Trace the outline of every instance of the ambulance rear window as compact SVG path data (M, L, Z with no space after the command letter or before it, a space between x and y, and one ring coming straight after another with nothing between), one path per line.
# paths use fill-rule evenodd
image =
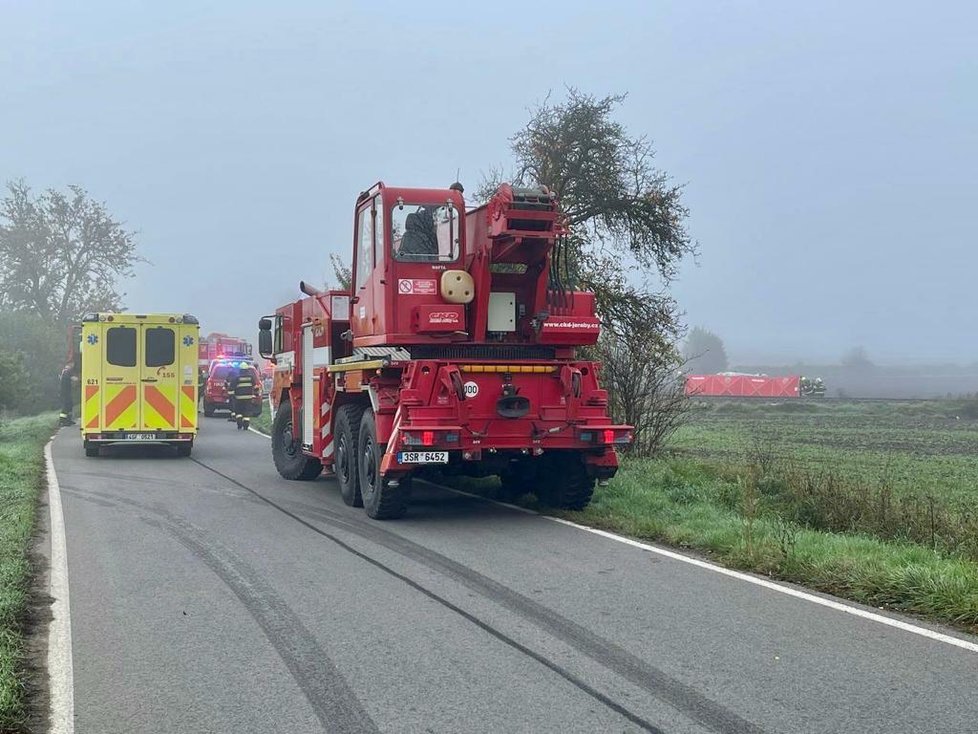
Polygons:
M173 330L165 327L158 327L145 330L145 362L147 367L154 367L167 366L173 364L175 360L175 335Z
M107 330L106 343L106 359L108 363L115 366L128 367L136 367L136 353L137 341L136 328L121 327L112 327Z

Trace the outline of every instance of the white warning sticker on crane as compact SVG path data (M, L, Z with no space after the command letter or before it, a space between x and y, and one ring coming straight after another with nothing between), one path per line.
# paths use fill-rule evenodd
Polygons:
M398 292L403 295L433 295L437 293L437 281L433 279L398 279Z

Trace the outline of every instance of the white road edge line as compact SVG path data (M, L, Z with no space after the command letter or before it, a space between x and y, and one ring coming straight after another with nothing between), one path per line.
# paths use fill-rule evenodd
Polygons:
M536 515L546 520L571 527L694 566L838 611L973 652L978 652L978 644L949 635L830 599L819 596L768 580L723 567L709 562L603 530L583 525L564 519L541 514L526 508L440 485L438 487L453 493L485 501L527 514ZM270 439L268 435L249 427L252 432Z
M978 644L936 631L803 591L772 581L723 567L709 562L603 530L583 525L564 519L541 514L528 509L459 490L437 485L451 492L479 499L529 514L538 515L547 520L574 528L681 562L828 608L840 612L861 618L973 652L978 652Z
M49 628L48 651L48 666L50 697L50 733L55 734L72 734L74 729L73 670L68 574L65 527L60 490L52 455L53 438L46 445L44 451L46 467L50 521L51 554L49 580L49 593L53 600L51 607L52 617Z

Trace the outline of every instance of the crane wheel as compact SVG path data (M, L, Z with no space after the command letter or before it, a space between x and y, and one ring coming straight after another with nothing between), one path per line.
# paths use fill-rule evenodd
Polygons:
M508 503L513 503L524 495L535 491L535 482L538 473L535 460L524 460L511 463L508 468L499 475L500 486L495 495L497 500Z
M587 468L579 454L551 453L543 458L549 458L547 465L540 468L538 487L535 492L542 503L554 508L574 510L582 510L591 502L596 480L588 474Z
M273 422L271 439L273 458L277 470L283 478L291 480L310 480L316 478L323 470L320 460L304 455L301 450L301 440L294 432L291 402L285 398L280 405Z
M352 507L364 507L359 482L358 439L364 406L351 404L340 407L337 414L335 426L335 446L334 469L344 503Z
M409 477L399 478L396 485L380 476L380 467L385 448L377 442L376 425L373 411L368 409L363 412L358 438L359 484L364 508L368 516L374 519L395 519L403 516L406 512L411 490L411 481Z

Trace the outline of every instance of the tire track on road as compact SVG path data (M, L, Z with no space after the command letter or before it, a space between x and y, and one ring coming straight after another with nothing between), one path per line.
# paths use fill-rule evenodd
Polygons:
M230 476L196 459L192 459L195 463L254 495L275 509L467 619L498 639L533 658L599 701L648 731L662 731L653 724L626 709L561 667L414 581L351 546L291 511L285 505L296 507L297 511L311 513L319 520L382 546L460 583L469 589L516 614L700 724L721 734L762 734L762 729L621 647L549 608L445 556L384 529L376 524L354 519L324 508L293 502L279 504Z
M105 493L61 486L64 493L82 500L117 507L122 503L134 507L141 521L170 535L210 569L231 591L255 620L288 669L325 730L338 734L379 733L379 729L362 706L348 683L312 634L293 611L250 565L241 560L233 551L214 541L210 534L189 522L162 509L150 507L138 501Z

